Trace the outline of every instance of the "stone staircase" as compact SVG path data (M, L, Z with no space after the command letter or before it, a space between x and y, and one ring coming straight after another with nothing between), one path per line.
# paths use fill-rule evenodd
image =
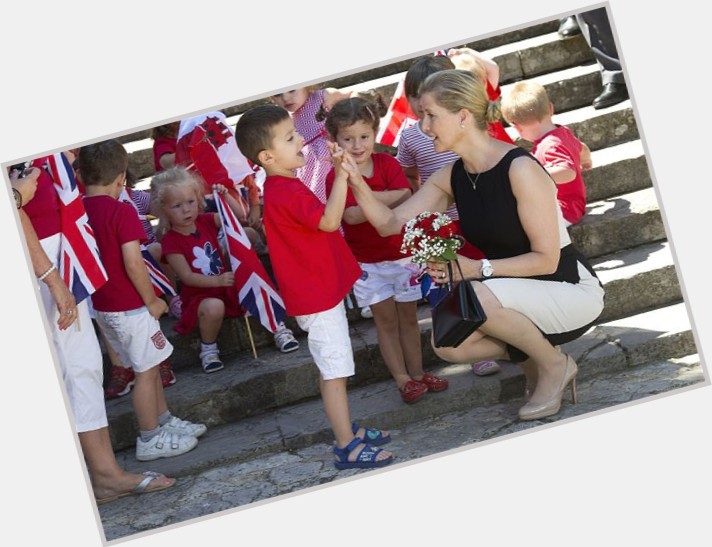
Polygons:
M545 85L555 106L555 122L568 125L592 150L594 168L585 174L589 203L584 221L570 229L572 239L591 260L606 289L606 306L598 324L581 338L563 347L577 359L582 377L697 353L665 229L630 101L597 112L589 106L600 90L600 76L587 45L581 36L564 41L557 39L558 19L466 45L490 55L500 66L502 91L506 95L510 83L532 77ZM244 319L226 321L219 341L226 368L217 374L205 375L198 365L198 338L173 335L171 318L163 318L164 331L176 348L172 360L178 383L165 391L169 406L178 416L206 423L210 428L195 450L183 456L155 462L154 469L177 476L230 461L247 461L259 455L301 448L330 440L330 431L319 400L317 368L311 360L302 331L294 330L303 343L299 351L283 356L273 346L270 334L250 320L258 357L252 355ZM428 417L522 397L524 381L518 366L504 365L501 373L485 378L475 377L467 365L447 365L436 358L431 348L429 310L423 305L419 309L425 365L450 379L450 389L409 405L403 404L380 356L373 321L361 319L354 309L349 316L357 373L348 383L353 418L388 430ZM132 470L141 467L133 458L136 428L129 397L107 402L112 440L121 463ZM378 89L388 101L410 61L405 61L327 82L326 87ZM152 174L151 142L146 131L121 137L130 154L130 165L144 185ZM264 101L255 101L225 109L232 124L246 109Z

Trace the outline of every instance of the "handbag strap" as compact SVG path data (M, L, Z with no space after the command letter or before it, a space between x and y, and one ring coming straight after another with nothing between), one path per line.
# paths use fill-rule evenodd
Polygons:
M453 290L453 273L452 262L454 261L456 265L462 281L466 280L465 279L458 260L456 258L452 261L448 261L447 265L448 269L448 290L451 291Z

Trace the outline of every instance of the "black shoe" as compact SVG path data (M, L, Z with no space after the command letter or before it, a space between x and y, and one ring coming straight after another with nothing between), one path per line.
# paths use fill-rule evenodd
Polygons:
M608 107L619 103L628 99L629 97L626 84L609 83L604 86L603 92L599 96L595 98L592 104L594 109L599 109Z
M570 38L579 34L581 34L581 30L579 26L575 16L569 16L561 19L560 25L558 29L558 33L559 37L563 39Z

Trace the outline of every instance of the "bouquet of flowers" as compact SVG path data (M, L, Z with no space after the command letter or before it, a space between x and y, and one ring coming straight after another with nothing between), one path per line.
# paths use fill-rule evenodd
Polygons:
M403 238L401 250L402 254L412 253L412 263L423 264L430 260L445 262L456 259L456 251L463 245L463 239L455 233L453 222L448 216L442 213L425 211L406 223L403 229Z

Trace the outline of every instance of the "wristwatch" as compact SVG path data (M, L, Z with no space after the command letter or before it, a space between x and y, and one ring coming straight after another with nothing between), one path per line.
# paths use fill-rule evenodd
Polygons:
M15 188L13 187L12 189L16 204L17 210L21 209L23 202L21 193Z
M482 278L489 278L493 275L494 271L490 261L486 259L481 259L481 268L480 273Z

